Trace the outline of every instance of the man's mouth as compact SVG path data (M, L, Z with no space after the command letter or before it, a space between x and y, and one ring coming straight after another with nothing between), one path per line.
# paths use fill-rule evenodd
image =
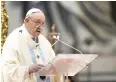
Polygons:
M38 31L36 32L40 32L42 31Z

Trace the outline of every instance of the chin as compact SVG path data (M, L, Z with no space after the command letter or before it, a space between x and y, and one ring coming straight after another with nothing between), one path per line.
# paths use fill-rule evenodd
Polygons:
M38 37L41 33L40 32L36 32L32 35L35 37Z
M40 33L38 33L34 36L36 37L40 35Z

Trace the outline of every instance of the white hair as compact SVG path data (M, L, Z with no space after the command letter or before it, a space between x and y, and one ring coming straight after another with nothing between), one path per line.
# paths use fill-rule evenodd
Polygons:
M27 12L26 17L30 17L33 13L43 12L39 9L37 8L33 8L31 9Z

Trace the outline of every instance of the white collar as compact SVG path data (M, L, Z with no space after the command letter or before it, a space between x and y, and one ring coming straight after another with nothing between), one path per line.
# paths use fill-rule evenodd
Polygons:
M39 43L37 43L34 41L32 39L33 36L28 32L24 24L20 27L20 30L22 30L22 36L24 40L28 43L30 47L36 48L37 45L39 45ZM39 38L38 36L38 40L39 42Z

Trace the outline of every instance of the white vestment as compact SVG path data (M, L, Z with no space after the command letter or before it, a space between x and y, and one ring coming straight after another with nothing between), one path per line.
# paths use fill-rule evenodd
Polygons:
M44 64L44 65L46 64L55 57L55 54L52 48L50 43L49 42L44 36L40 34L38 37L39 43L34 42L32 39L30 34L29 34L24 26L24 25L19 28L15 29L7 38L5 43L3 47L2 56L2 72L1 70L2 75L0 76L2 76L2 80L0 81L5 82L37 82L36 79L35 75L33 74L29 74L28 71L28 67L32 64L33 64L32 58L31 55L32 52L30 52L30 48L31 48L35 51L34 52L36 59L37 64ZM41 57L39 48L40 46L43 53L43 57L44 59ZM39 56L37 59L37 55Z

